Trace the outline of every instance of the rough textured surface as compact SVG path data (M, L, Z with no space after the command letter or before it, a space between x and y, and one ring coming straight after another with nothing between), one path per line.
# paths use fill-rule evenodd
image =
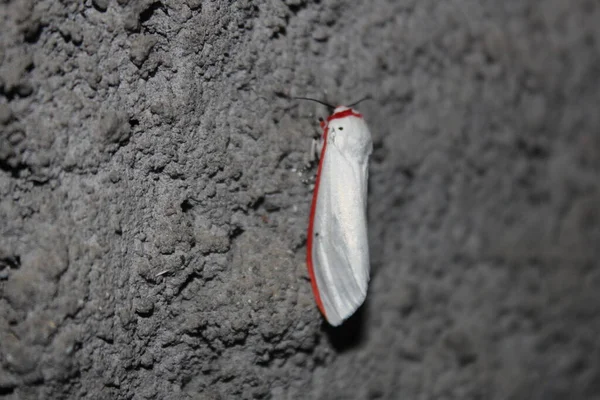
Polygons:
M104 0L68 1L3 0L0 9L0 399L159 399L304 398L327 399L600 399L600 112L600 8L596 0L494 1L381 0L344 2L340 0L200 1ZM311 192L294 170L301 167L323 107L289 100L288 95L324 97L342 104L368 93L376 99L360 106L374 133L369 210L373 273L367 305L339 330L326 327L314 304L304 263L307 217Z

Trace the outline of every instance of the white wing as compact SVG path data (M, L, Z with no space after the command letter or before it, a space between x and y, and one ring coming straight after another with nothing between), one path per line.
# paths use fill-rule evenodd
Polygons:
M313 226L312 251L313 270L326 318L331 325L336 326L355 312L365 299L369 278L369 255L366 214L367 198L368 158L372 150L371 136L362 118L348 117L330 122L325 152L321 167Z

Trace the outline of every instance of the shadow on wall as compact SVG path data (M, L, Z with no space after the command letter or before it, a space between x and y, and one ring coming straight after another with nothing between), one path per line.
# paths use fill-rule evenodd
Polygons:
M324 328L330 343L339 352L343 352L359 346L366 338L366 319L368 296L361 307L349 318L341 325L337 327L333 327L323 320Z

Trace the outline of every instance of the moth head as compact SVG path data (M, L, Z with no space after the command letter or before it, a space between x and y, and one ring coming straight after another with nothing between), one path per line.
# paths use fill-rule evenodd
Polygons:
M350 109L349 107L343 106L339 106L335 108L332 114L333 115L343 112Z

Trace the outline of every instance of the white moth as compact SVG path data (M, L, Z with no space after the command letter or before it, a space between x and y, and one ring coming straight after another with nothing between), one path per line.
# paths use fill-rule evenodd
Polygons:
M361 114L350 108L340 105L326 121L320 121L323 129L321 153L311 207L307 243L307 265L317 306L331 325L338 326L359 308L366 296L370 270L366 212L367 198L368 165L369 157L372 152L372 139L368 128Z

